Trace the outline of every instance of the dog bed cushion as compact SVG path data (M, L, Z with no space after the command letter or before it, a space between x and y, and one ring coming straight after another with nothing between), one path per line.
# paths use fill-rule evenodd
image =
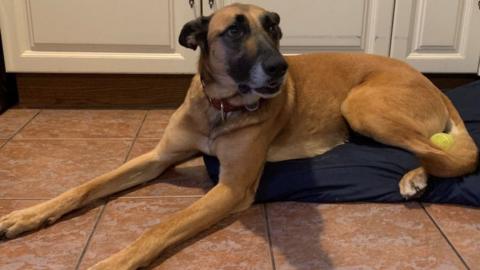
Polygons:
M405 201L399 193L398 182L406 172L419 166L419 162L415 156L407 151L378 143L370 139L353 133L348 143L339 146L322 155L313 158L290 160L278 162L267 162L256 195L256 202L289 201L316 202L352 202L356 201L371 202L400 202ZM425 192L418 200L423 202L460 204L474 206L480 206L480 172L478 168L475 173L466 176L453 178L441 178L431 177ZM464 120L467 128L478 146L480 146L480 81L448 91L447 94L457 108ZM205 165L212 180L218 183L219 161L213 156L204 156Z

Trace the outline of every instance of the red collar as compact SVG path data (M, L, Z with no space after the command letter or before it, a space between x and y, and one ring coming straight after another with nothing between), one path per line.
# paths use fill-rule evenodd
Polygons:
M244 105L238 106L232 105L229 101L228 103L228 98L224 99L217 99L209 97L205 92L205 94L209 102L213 108L217 109L220 113L221 118L223 123L226 119L228 113L235 111L254 111L258 109L261 99L254 104L249 106L250 105Z
M227 99L220 99L212 98L207 95L207 97L211 106L220 111L222 111L225 113L233 112L234 111L245 110L245 106L243 105L238 106L234 105L233 105L228 101L228 97Z
M226 113L244 109L244 105L238 106L233 105L227 100L230 98L225 98L221 99L213 98L208 95L205 90L206 88L206 84L204 79L202 75L200 78L204 93L208 100L211 105L212 106L216 109L224 113Z
M253 111L257 110L259 106L262 99L261 99L254 104L250 105L235 105L231 104L228 100L230 97L229 98L225 98L219 99L210 97L205 91L206 86L205 82L202 77L201 79L201 83L204 91L204 93L208 100L211 106L218 110L221 114L222 121L225 121L227 114L227 113L237 111Z
M208 100L212 107L216 109L220 112L222 121L225 121L227 117L227 113L235 111L255 111L259 108L261 103L263 99L260 99L256 102L254 104L246 105L235 106L228 102L228 98L226 99L218 99L212 98L207 95L206 95Z

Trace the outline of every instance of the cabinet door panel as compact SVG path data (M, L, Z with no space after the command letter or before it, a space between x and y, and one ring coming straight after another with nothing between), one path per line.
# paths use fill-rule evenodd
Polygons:
M121 0L27 0L23 1L5 0L0 3L0 20L8 70L19 72L95 72L118 73L173 73L194 72L197 53L178 45L177 39L183 24L199 15L198 6L190 7L188 1L160 0L143 0L139 1Z
M298 53L314 51L360 51L379 54L388 55L389 51L393 10L393 0L298 0L294 2L287 0L244 0L239 2L258 5L281 14L281 25L284 35L281 44L282 51L286 53ZM229 4L238 1L224 0L223 4Z
M480 24L480 14L476 1L472 0L404 0L396 2L395 16L391 56L396 58L403 59L424 72L477 72L480 53L480 32L478 28Z
M141 5L133 1L103 0L101 5L96 5L96 0L71 1L47 0L29 0L29 21L33 27L32 32L34 45L49 44L57 44L59 51L72 45L121 45L125 46L134 45L146 45L171 47L173 35L170 24L169 1L143 0ZM144 9L145 4L150 9ZM92 9L92 5L97 7Z

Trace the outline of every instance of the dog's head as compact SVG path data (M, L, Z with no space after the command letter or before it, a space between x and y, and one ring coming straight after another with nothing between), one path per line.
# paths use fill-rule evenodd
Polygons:
M194 50L200 46L201 52L199 64L199 72L207 82L213 81L227 88L234 88L241 93L245 94L251 91L264 98L272 97L279 93L288 67L287 63L279 50L279 41L283 35L279 26L280 18L278 14L255 6L236 4L222 8L209 17L202 17L189 22L183 27L179 39L180 45Z

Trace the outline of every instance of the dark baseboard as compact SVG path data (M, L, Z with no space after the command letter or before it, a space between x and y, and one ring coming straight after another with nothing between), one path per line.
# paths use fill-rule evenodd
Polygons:
M121 107L135 108L154 107L177 107L183 100L189 85L192 75L133 75L111 74L35 74L17 74L17 82L20 101L18 107L35 108L85 108L94 107L98 108ZM476 74L424 74L441 89L449 89L480 79Z
M153 75L97 74L17 74L18 91L20 100L19 107L38 108L94 107L177 107L183 100L193 75Z

